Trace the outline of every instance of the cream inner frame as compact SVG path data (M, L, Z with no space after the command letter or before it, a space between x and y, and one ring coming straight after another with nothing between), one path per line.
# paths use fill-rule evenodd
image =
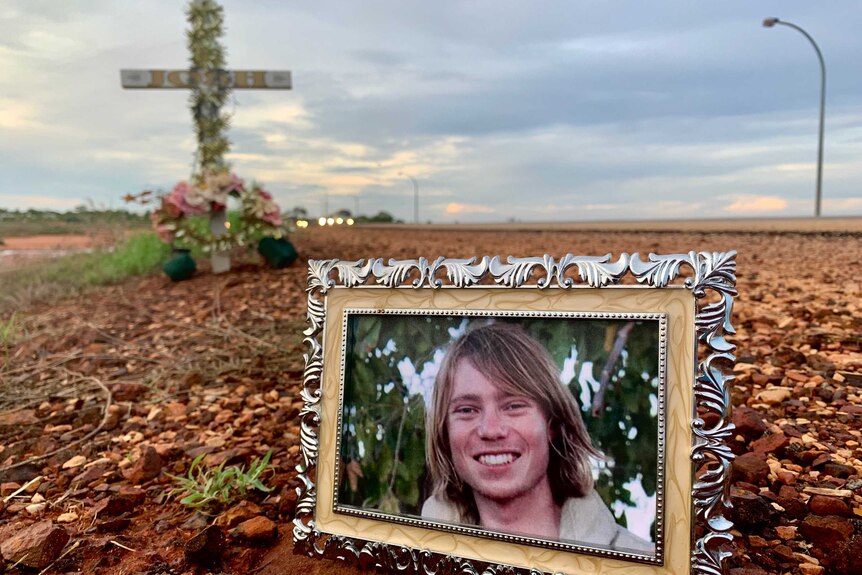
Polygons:
M695 376L695 302L690 290L674 287L660 289L631 287L559 289L511 289L494 287L462 289L345 288L335 287L327 293L323 340L324 365L321 383L322 401L316 481L315 527L321 532L425 550L497 564L506 564L556 573L588 573L598 575L680 575L689 573L693 526L692 503L691 424L693 413L693 384ZM665 426L664 565L652 565L608 557L538 547L433 529L432 524L425 528L333 512L337 425L342 368L341 361L344 312L345 308L432 310L441 309L495 311L554 311L632 313L663 313L667 315L666 412Z

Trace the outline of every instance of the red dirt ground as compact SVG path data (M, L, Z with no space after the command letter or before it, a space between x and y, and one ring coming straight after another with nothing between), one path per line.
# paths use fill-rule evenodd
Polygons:
M301 399L306 267L299 263L280 271L245 263L218 277L202 271L186 282L172 283L162 276L134 279L53 306L21 313L19 331L0 346L0 472L3 482L14 482L9 467L28 458L49 455L29 467L41 480L34 493L0 504L0 542L35 521L52 520L71 535L67 555L44 572L121 574L284 573L358 575L357 567L334 561L314 561L292 554L292 519L299 447L297 414ZM734 310L736 355L741 359L732 391L734 402L755 426L734 438L730 447L739 455L750 453L756 468L734 468L733 495L741 510L765 517L738 516L731 575L857 575L862 572L862 339L862 300L857 263L862 260L862 236L857 233L820 234L695 231L574 230L453 230L397 228L312 229L291 236L303 259L426 258L482 255L601 254L738 250L738 297ZM251 495L261 515L277 522L277 541L260 547L229 535L218 566L211 569L186 560L183 547L214 517L199 515L167 496L174 484L167 474L184 474L197 451L205 450L212 466L221 461L245 463L271 449L274 454L267 481L273 493ZM143 491L143 501L112 517L105 517L105 502L136 485ZM135 482L129 474L151 447L159 453L162 464L154 477ZM790 388L791 396L767 403L760 394L773 386ZM108 396L113 399L111 426L99 428ZM38 494L48 505L27 510ZM775 443L772 452L757 451L763 441ZM59 522L62 513L75 513L75 520ZM84 466L69 465L80 455ZM83 480L81 472L98 468Z

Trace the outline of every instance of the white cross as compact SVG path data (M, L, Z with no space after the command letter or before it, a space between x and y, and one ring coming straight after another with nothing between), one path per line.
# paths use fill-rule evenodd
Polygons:
M120 70L122 87L129 89L198 89L220 85L236 89L277 89L288 90L292 88L291 71L232 70L205 70L201 71L152 69L148 70L132 69ZM210 222L210 229L214 237L220 237L227 234L225 210L211 213ZM230 271L230 259L228 253L223 251L214 251L211 255L212 270L215 274ZM217 116L219 109L212 109L207 112Z

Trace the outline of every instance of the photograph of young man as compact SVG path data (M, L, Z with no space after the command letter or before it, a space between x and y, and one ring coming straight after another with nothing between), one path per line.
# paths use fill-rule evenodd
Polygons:
M437 375L427 422L427 458L434 491L422 506L422 517L442 522L476 525L497 531L623 551L655 553L655 546L619 525L594 488L589 459L603 457L592 444L573 396L559 381L559 371L544 348L515 324L493 323L470 330L450 347Z

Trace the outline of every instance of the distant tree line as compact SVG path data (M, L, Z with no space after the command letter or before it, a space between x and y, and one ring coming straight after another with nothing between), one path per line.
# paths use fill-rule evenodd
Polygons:
M11 210L0 207L0 221L11 222L54 222L77 223L130 223L139 222L144 223L148 222L148 213L136 213L119 209L96 209L83 205L75 207L72 211L64 212L32 209L22 210Z

